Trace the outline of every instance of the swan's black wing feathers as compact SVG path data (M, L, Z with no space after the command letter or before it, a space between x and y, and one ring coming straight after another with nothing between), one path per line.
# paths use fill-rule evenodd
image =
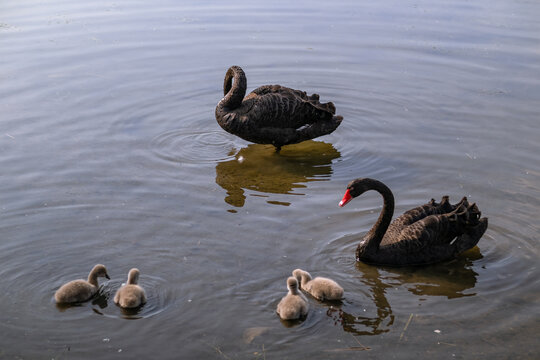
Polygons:
M444 214L429 215L403 228L397 237L396 241L384 246L380 245L377 262L382 264L397 265L403 264L410 265L428 264L452 258L462 252L475 246L487 228L487 218L480 218L480 213L475 204L464 206L466 199L456 209L451 212Z
M342 120L342 116L334 116L335 106L331 102L323 104L319 102L319 96L315 94L308 96L305 92L288 88L278 85L270 85L257 88L245 97L241 107L231 111L222 117L220 124L228 131L244 139L252 142L279 146L297 143L331 133L339 126Z
M248 115L261 127L289 128L298 129L305 125L311 124L317 121L323 120L330 121L335 113L335 107L332 103L322 104L318 101L319 96L315 94L309 98L305 92L284 87L277 85L261 86L255 90L245 98L250 99L254 93L258 96L253 96L254 104Z
M248 141L264 144L272 144L279 148L284 145L297 143L331 133L339 126L343 118L334 115L336 110L333 103L319 103L319 95L315 94L308 96L305 92L277 85L268 85L260 87L244 97L247 83L243 70L237 66L232 66L227 71L224 81L224 96L216 107L215 114L217 122L223 129Z
M439 204L433 199L429 202L425 204L409 210L398 217L390 224L382 240L381 245L388 245L397 241L400 241L400 234L404 228L431 215L445 214L453 211L462 205L467 206L469 205L465 196L459 203L452 205L450 204L448 196L444 196Z

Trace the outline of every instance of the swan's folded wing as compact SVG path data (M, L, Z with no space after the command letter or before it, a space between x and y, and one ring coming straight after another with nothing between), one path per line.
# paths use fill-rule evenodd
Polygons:
M447 214L462 206L468 207L467 197L463 197L457 204L450 204L448 196L443 196L440 203L436 203L435 199L431 199L430 202L407 211L395 219L389 226L380 245L387 245L397 241L402 230L408 226L425 218L431 215Z
M477 209L474 204L464 211L464 207L459 208L448 214L431 215L420 220L403 228L397 237L396 241L402 246L406 246L416 250L435 248L441 246L450 250L456 254L475 246L484 233L487 228L488 220L484 218L477 220L471 217L471 210Z
M384 246L380 246L377 256L386 259L381 263L386 263L392 265L398 264L417 265L427 264L436 262L451 258L454 254L454 247L451 242L456 238L455 230L448 219L448 214L442 215L431 215L404 228L396 238L394 242Z
M331 112L323 110L314 106L310 103L301 99L289 92L283 93L269 93L257 97L254 104L249 114L249 118L257 122L259 127L268 127L297 129L320 120L331 120L333 116Z
M298 97L304 100L310 100L310 97L308 97L306 92L299 90L297 90L279 85L265 85L260 87L259 87L252 91L248 96L248 98L251 94L260 95L258 96L269 94L278 94L282 95L293 94ZM311 96L314 97L318 100L319 96L315 94Z
M425 204L409 210L398 217L390 224L382 240L381 245L387 245L392 243L398 241L401 233L405 228L431 215L443 214L451 211L452 207L447 207L448 197L444 197L440 204L433 199L429 202Z
M443 215L430 215L403 228L397 237L396 242L394 242L410 248L409 251L416 250L420 251L423 249L441 245L449 244L456 236L456 231L453 224L449 220L447 216Z

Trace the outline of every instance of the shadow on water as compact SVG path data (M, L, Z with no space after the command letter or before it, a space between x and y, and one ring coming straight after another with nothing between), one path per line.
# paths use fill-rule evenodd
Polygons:
M381 279L380 275L376 267L371 267L363 268L364 264L362 264L361 272L362 276L361 279L362 283L369 287L369 291L372 299L377 309L377 316L373 317L359 316L348 313L342 309L342 306L333 306L328 309L327 315L333 319L335 323L339 323L342 327L344 331L357 335L378 335L389 331L394 322L394 316L390 305L386 296L386 289L394 287L392 285L384 283Z
M383 280L393 287L403 285L412 293L419 296L441 296L451 299L477 295L474 292L468 293L466 291L475 287L478 274L472 269L473 261L483 258L478 246L462 254L457 258L450 261L435 264L425 267L420 266L416 267L405 267L401 268L383 267L379 268L387 274ZM357 262L357 267L364 272L369 265Z
M255 191L266 194L270 193L279 194L304 195L293 189L306 188L305 183L312 181L328 181L332 173L332 160L339 158L341 154L330 144L318 141L307 141L300 144L286 146L278 153L272 145L251 144L237 152L234 159L218 163L216 167L216 183L226 190L225 202L236 207L243 207L246 198L245 190ZM291 203L272 201L268 201L268 203L288 206ZM234 151L230 155L234 155Z
M301 325L306 319L306 317L304 317L299 319L289 320L279 319L282 325L287 328L292 328Z
M94 297L92 301L92 305L96 305L100 307L101 309L105 309L108 305L110 294L106 288L102 286L98 291L98 294Z
M357 335L378 335L389 331L394 322L394 316L389 302L386 296L387 289L392 289L398 286L404 286L412 293L421 297L430 296L443 296L449 299L472 296L477 294L464 292L475 287L478 274L471 269L474 260L478 260L483 257L479 249L475 247L454 260L425 267L404 267L400 268L380 267L357 262L356 266L361 274L361 282L368 287L373 301L377 309L377 317L371 317L359 316L345 312L340 305L332 306L327 310L327 316L331 317L336 324L340 324L344 331Z
M120 310L122 314L124 319L133 320L143 318L141 314L144 306L144 304L134 308L120 308Z
M144 317L142 313L143 311L144 305L142 305L136 308L122 308L118 306L116 306L118 310L118 314L114 317L118 317L129 320L133 320L140 319ZM92 311L99 315L105 316L109 315L102 311L102 310L107 306L103 307L100 305L101 310L95 309L97 308L92 308Z

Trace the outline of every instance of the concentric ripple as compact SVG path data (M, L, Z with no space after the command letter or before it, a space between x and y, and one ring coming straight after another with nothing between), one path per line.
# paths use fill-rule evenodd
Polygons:
M232 149L234 148L233 137L225 132L218 130L196 130L183 128L165 132L153 138L150 145L151 149L155 155L164 160L171 162L204 163L210 163L233 159Z
M115 305L113 301L114 295L119 288L123 285L122 281L114 279L108 282L100 288L100 293L98 299L103 298L107 299L107 305L101 308L96 307L97 301L92 307L95 312L101 315L112 318L137 319L152 317L160 313L172 304L174 300L174 296L170 288L166 286L165 280L159 277L144 275L140 276L139 285L144 288L147 298L147 302L143 305L134 309L123 309Z

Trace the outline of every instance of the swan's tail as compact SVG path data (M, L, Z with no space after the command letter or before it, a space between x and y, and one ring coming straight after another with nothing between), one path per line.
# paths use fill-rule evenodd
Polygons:
M478 242L485 232L488 226L488 218L480 218L475 226L468 227L464 234L459 236L455 242L456 250L456 255L462 252L472 248L477 245Z
M332 133L341 123L344 117L340 116L334 116L329 120L319 120L310 124L306 124L298 129L294 129L290 128L286 129L264 128L260 129L265 133L266 137L273 132L275 133L275 138L280 138L279 142L275 141L272 144L278 148L285 145L293 144L308 140Z
M324 120L320 120L296 130L298 139L306 140L329 134L333 132L341 123L344 117L337 115L339 116L333 116L330 121Z
M448 214L453 220L458 232L460 234L454 243L455 249L455 253L458 254L475 246L478 242L486 230L488 225L488 218L481 218L481 212L475 203L469 204L466 198L463 198L459 207L455 209L452 213Z

